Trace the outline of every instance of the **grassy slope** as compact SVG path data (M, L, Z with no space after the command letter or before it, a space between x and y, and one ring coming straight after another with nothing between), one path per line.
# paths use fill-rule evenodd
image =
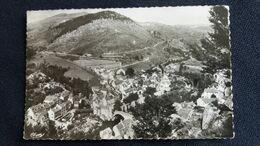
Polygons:
M60 66L64 68L68 68L70 69L66 72L65 72L64 76L76 78L79 78L83 80L88 81L95 77L95 74L86 70L72 62L55 56L53 55L50 55L46 56L41 57L43 58L36 57L34 61L39 63L43 63L45 59L46 63L47 63L51 65L55 65Z

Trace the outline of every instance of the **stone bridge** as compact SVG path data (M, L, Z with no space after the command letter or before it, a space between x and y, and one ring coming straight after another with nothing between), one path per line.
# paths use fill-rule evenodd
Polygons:
M121 116L125 119L129 119L133 120L133 115L130 114L125 112L119 111L115 111L113 115L113 117L117 115L120 115Z

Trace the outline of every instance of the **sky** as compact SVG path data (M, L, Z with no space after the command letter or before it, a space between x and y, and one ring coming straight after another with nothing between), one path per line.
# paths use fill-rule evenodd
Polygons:
M62 13L77 13L81 12L94 13L105 10L111 10L117 12L130 18L138 22L154 22L161 23L169 25L209 25L208 16L209 18L209 12L208 12L211 6L184 6L182 7L163 7L141 8L127 8L105 9L74 9L52 10L31 11L27 11L27 21L28 23L32 23L37 22L46 18L49 17Z

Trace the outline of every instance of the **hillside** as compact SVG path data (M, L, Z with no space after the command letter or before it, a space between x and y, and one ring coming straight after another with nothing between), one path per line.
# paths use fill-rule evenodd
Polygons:
M40 29L29 25L28 28L31 31L28 31L28 41L31 46L35 48L40 47L46 50L54 51L77 54L91 53L95 55L99 55L105 52L119 52L137 49L140 49L149 45L153 44L155 40L152 37L149 32L129 18L115 12L109 11L104 11L96 13L81 15L77 17L70 16L72 17L70 19L51 21L59 16L56 16L48 20L49 25L45 29L41 29L41 31L35 31L34 28Z
M175 39L183 40L187 43L199 43L200 39L204 37L210 31L211 31L210 27L205 25L176 25L170 26L172 25L167 25L159 23L148 22L146 23L142 23L140 24L146 28L146 30L147 30L155 34L155 35L164 39L170 40Z
M27 42L28 46L32 46L36 49L39 49L36 47L45 47L48 43L48 33L52 27L54 27L58 25L74 18L78 17L82 15L86 15L86 13L80 13L68 14L62 13L60 14L59 14L49 17L38 22L30 23L27 24Z
M47 47L51 50L69 52L67 53L79 54L90 53L96 55L106 52L122 52L136 49L140 49L149 45L149 41L154 40L149 33L136 23L130 22L121 22L123 21L104 19L106 20L100 19L102 20L97 20L92 23L88 24L82 26L70 33L64 35L58 38L51 44Z
M117 56L125 56L120 61L124 67L134 66L134 68L148 68L153 64L159 64L170 58L185 58L191 53L189 44L198 43L210 30L208 26L173 26L157 23L142 23L136 22L125 16L112 11L103 11L95 13L59 14L48 18L41 21L36 24L28 24L28 46L39 51L60 52L67 54L79 55L75 59L84 54L91 54L93 58L100 59L103 53L108 53Z
M27 63L32 63L32 62L36 64L41 64L46 63L53 66L56 66L68 69L64 74L65 77L74 78L79 78L84 81L88 81L92 79L98 79L95 77L97 77L95 73L79 66L73 62L69 61L70 60L63 59L54 55L46 54L44 54L43 52L36 56L35 57L35 58L29 62Z

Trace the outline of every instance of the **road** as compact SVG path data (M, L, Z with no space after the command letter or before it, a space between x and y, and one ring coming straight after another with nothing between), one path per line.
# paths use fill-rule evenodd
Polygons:
M166 41L161 41L152 46L147 47L140 49L130 51L117 53L110 53L116 55L128 54L137 52L146 50L157 47L159 45L165 42ZM80 55L74 54L70 54L58 52L47 51L43 51L39 53L42 53L40 54L47 55L55 55L68 56L79 57L83 57Z
M161 41L155 44L156 45L151 46L136 50L128 51L129 52L115 53L110 53L115 55L128 54L138 52L144 51L149 49L153 49L160 45L164 43L166 41ZM57 55L66 56L81 57L81 55L72 54L68 54L59 52L43 51L41 52L39 52L43 55ZM119 68L123 68L124 68L135 65L141 63L146 62L150 60L150 57L146 57L146 58L140 61L132 62L134 63L124 65ZM79 66L73 62L66 60L67 61L74 64L75 65L86 71L90 71L88 70L87 69L80 66ZM118 69L118 67L114 68L110 70L114 70Z
M130 66L134 65L148 61L149 61L149 57L145 58L144 60L131 63L131 64L124 65L120 67L121 68L126 68ZM113 70L118 69L118 68L117 68L116 68Z
M157 47L159 45L165 42L163 41L161 41L152 46L147 47L140 49L130 51L118 53L112 53L110 54L117 55L128 54L137 52L147 50L151 48Z
M64 53L58 52L47 51L43 51L41 52L40 53L40 54L47 55L56 55L67 56L80 57L81 57L81 55L71 54Z

